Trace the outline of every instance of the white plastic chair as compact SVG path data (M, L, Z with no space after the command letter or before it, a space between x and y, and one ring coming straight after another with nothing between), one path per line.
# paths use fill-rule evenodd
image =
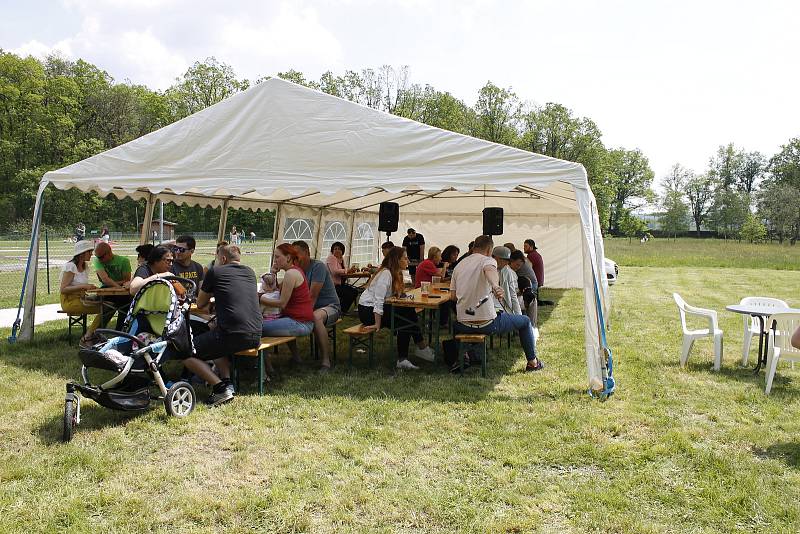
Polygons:
M758 317L743 315L744 334L741 365L745 367L748 363L751 341L753 335L760 336L760 323ZM777 311L781 308L788 308L787 303L783 300L767 297L746 297L741 299L740 304L745 304L759 307L771 311Z
M695 340L704 337L713 337L714 351L714 370L719 371L721 367L723 350L723 331L718 328L718 319L716 311L708 309L698 308L687 304L679 294L673 292L673 297L678 307L680 316L683 333L683 337L682 352L680 362L681 367L685 366L691 349ZM686 317L687 314L705 318L708 322L708 329L689 330L687 326Z
M766 368L766 382L765 393L769 394L771 390L778 363L781 359L792 362L800 362L800 351L791 345L791 339L794 332L800 325L800 313L779 312L770 316L767 320L766 326L769 330L769 339L771 346L768 356ZM775 326L774 330L770 327L775 321Z

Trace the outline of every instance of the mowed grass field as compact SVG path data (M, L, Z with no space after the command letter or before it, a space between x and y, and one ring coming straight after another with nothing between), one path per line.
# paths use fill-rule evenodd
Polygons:
M544 291L557 305L543 309L539 352L547 367L540 373L524 375L522 350L494 347L486 380L473 371L461 379L432 364L391 377L385 331L379 338L380 365L368 370L365 355L357 355L352 371L344 363L347 348L340 339L339 365L329 376L317 376L313 359L289 369L285 351L277 358L282 375L265 397L257 397L252 371L234 402L215 409L200 408L185 420L168 419L160 405L139 417L115 413L86 401L74 441L60 444L64 383L80 375L75 349L64 342L65 323L38 326L35 344L0 347L0 532L153 532L764 532L800 532L800 370L781 365L771 396L764 396L764 374L756 375L741 365L742 318L723 309L747 295L777 296L800 306L800 272L742 267L743 255L730 255L725 267L681 266L688 244L682 243L670 261L671 248L657 239L638 249L610 241L607 254L620 263L620 281L613 287L610 341L615 357L618 394L603 404L586 396L582 290ZM697 341L686 369L678 367L681 334L672 292L679 291L690 303L719 310L726 350L721 373L711 371L711 342ZM631 266L636 249L647 255L658 246L655 265ZM695 240L697 258L715 244Z

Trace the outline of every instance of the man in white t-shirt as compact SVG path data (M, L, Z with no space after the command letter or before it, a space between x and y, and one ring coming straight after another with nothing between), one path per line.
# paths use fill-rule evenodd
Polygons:
M474 243L473 254L460 261L454 270L451 281L451 291L455 291L457 319L453 329L456 333L493 335L517 331L527 360L526 371L537 371L543 368L543 364L537 357L534 337L530 320L527 316L495 311L494 299L503 300L507 297L500 285L496 261L490 255L493 244L491 236L484 235L477 238ZM515 298L515 294L508 297Z

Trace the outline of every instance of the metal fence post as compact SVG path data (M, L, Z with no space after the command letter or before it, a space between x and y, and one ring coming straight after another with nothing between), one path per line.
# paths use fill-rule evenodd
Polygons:
M49 253L49 246L48 231L45 227L45 243L46 259L47 281L47 291L49 295L51 291L50 282L50 276Z

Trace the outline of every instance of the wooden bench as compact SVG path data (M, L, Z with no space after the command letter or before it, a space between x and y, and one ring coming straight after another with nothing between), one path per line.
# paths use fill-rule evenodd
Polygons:
M367 352L369 365L371 368L372 364L374 341L375 330L371 330L367 331L363 330L364 326L363 324L357 324L342 331L349 336L349 361L348 365L352 368L353 356L353 352L355 348L364 348Z
M334 324L326 326L328 338L332 343L332 363L335 364L337 360L337 337L336 326L343 321L340 317ZM314 334L312 331L310 343L315 360L319 360L319 348Z
M491 337L484 334L459 334L454 337L455 339L462 343L471 344L482 344L481 363L481 376L485 378L486 377L487 363L487 353L486 338ZM460 371L463 375L464 357L464 352L459 346L459 353Z
M265 351L273 347L277 354L277 347L297 339L293 336L287 336L285 337L262 337L257 348L237 352L233 357L232 362L235 388L238 393L239 389L239 375L238 362L240 358L247 358L258 357L258 362L259 390L259 395L264 395L265 369Z
M66 314L68 317L68 343L71 344L72 340L72 326L82 326L82 331L81 338L85 335L87 331L87 314L71 314L63 310L58 310L57 313L60 314Z

